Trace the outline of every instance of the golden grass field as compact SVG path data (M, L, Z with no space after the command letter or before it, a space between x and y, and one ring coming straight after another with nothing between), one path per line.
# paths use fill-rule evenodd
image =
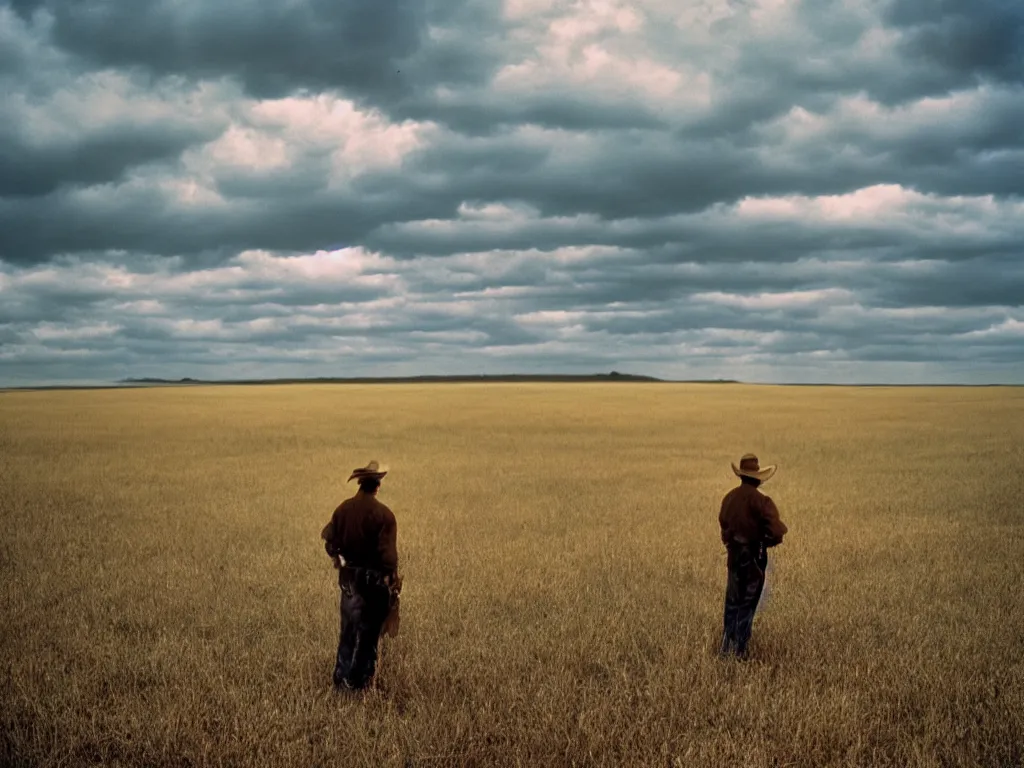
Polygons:
M445 766L449 765L796 766L1012 766L1024 761L1024 388L833 388L615 383L229 386L0 393L0 548L3 766ZM377 688L360 699L333 692L330 681L338 630L338 586L318 535L336 505L353 491L347 472L374 457L392 467L379 497L397 513L404 582L401 634L384 642ZM775 499L791 534L775 551L771 601L755 623L751 663L716 659L726 568L716 520L721 496L736 483L728 464L749 450L781 470L763 489Z

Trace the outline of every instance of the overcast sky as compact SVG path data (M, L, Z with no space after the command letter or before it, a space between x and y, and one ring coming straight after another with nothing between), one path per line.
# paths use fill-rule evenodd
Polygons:
M0 384L109 381L124 377L217 378L622 371L672 378L734 378L749 381L1024 383L1024 2L1012 0L172 0L0 0Z

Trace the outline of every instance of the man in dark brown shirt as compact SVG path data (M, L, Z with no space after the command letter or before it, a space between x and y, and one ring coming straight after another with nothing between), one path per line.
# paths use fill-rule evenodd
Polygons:
M341 629L333 680L336 687L359 690L370 684L375 672L378 646L382 628L388 616L393 594L399 589L396 520L391 510L376 498L382 478L388 473L372 460L367 466L354 470L348 480L357 479L360 491L339 505L321 534L328 554L339 571L339 583L341 587Z
M746 659L754 615L763 589L768 558L767 549L780 544L788 530L782 521L773 500L759 491L758 487L776 473L776 465L760 468L758 458L752 454L746 454L741 459L740 466L732 465L733 471L741 480L741 485L730 491L723 500L719 517L722 540L726 547L728 575L724 615L724 628L720 651L722 655L733 654Z

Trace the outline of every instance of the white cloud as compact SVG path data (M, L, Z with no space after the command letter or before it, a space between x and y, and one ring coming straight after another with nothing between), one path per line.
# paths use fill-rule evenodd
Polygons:
M766 310L798 308L819 305L833 306L852 303L854 296L849 290L838 288L770 293L766 292L752 295L744 295L716 292L698 293L693 296L694 301L704 301L715 304L754 310Z
M121 325L103 322L95 324L70 326L46 322L42 322L32 329L31 335L43 342L58 341L83 341L107 338L115 335L122 329Z
M527 57L506 64L494 77L491 86L497 98L528 98L539 91L564 91L578 96L583 93L600 102L638 102L661 108L668 100L674 106L689 105L707 107L710 102L710 79L707 73L676 58L672 60L659 58L647 40L648 18L645 5L617 0L578 0L572 3L543 5L526 2L505 3L506 16L520 24L517 30Z
M211 127L227 125L230 113L228 105L238 94L227 86L213 83L202 84L190 89L145 85L127 73L102 71L80 75L66 85L44 94L13 91L5 95L4 115L21 135L23 140L35 146L50 147L76 143L85 135L169 129L205 131Z
M1007 317L1003 321L985 328L967 332L961 335L962 338L968 339L991 340L998 339L1019 341L1024 340L1024 321L1013 317ZM1024 355L1022 355L1020 363L1024 364Z

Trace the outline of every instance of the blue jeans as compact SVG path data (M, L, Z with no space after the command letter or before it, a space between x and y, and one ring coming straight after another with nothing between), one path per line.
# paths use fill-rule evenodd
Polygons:
M734 544L727 545L728 559L728 575L725 601L723 634L720 654L734 653L738 656L745 657L752 630L752 625L757 605L765 583L765 573L768 557L766 548L759 544Z
M339 580L341 587L341 628L333 679L334 685L357 689L365 688L373 678L376 666L379 641L383 624L389 611L390 594L382 574L376 571L360 568L343 568Z

